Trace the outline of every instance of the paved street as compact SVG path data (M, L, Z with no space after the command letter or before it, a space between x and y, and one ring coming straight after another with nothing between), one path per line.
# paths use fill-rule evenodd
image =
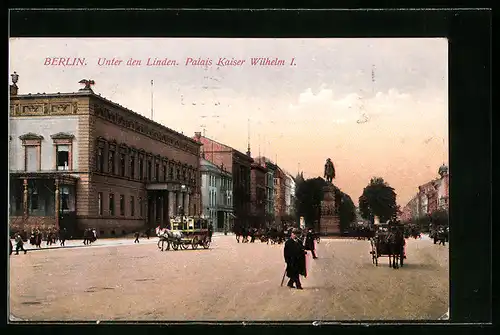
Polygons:
M302 278L304 291L280 287L284 266L282 245L252 244L237 244L233 236L215 236L210 250L184 250L160 252L156 246L157 237L134 246L132 239L106 244L104 239L98 241L102 246L34 251L10 257L10 310L13 317L19 320L208 320L342 320L439 319L448 309L448 247L434 245L429 239L407 240L407 257L405 266L397 270L388 268L388 258L380 258L378 267L372 265L369 242L349 239L323 239L317 246L319 259L314 260L308 255L308 278Z

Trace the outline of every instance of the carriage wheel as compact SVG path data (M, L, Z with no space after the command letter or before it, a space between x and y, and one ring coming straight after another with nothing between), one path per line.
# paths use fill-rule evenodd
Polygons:
M166 251L170 250L170 245L172 243L168 240L163 243L167 243L167 245L165 249L166 250L168 250Z
M159 240L157 245L159 249L161 249L162 252L163 250L163 242L161 239Z
M192 249L195 250L197 249L199 242L197 237L194 237L191 242Z
M175 240L173 240L172 243L172 249L174 250L178 250L179 248L179 242Z
M180 244L181 248L185 250L188 249L189 246L190 245L184 242L181 242Z
M204 249L208 249L210 246L210 240L208 238L204 238L206 239L202 242L204 243L202 244Z

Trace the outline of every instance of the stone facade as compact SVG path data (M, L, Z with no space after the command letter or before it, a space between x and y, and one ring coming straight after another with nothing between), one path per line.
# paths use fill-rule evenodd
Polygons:
M296 186L295 179L288 173L286 173L285 176L285 214L289 216L294 216L295 214L295 201L296 197L295 196Z
M184 210L184 214L193 215L201 209L200 194L199 143L96 94L91 90L81 90L75 93L10 95L10 139L9 153L11 182L16 188L11 190L11 202L21 203L24 208L21 220L11 211L11 226L28 228L38 222L52 222L55 228L59 227L62 219L77 234L87 227L96 228L100 236L117 235L153 227L158 224L166 225L179 209ZM53 200L55 195L55 210L51 215L36 217L34 209L30 209L33 203L41 201L38 207ZM34 198L42 190L37 186L40 181L54 193L43 198ZM22 184L15 180L25 181L24 192Z
M274 177L274 210L276 222L281 222L282 218L287 215L286 208L286 195L285 197L286 189L286 184L287 176L285 172L278 166L277 167Z
M226 145L209 138L202 136L200 132L196 132L193 139L202 145L201 149L205 158L217 166L231 171L233 187L232 188L233 196L234 226L248 226L250 222L251 188L250 182L251 166L253 159L245 154Z
M336 204L335 197L336 188L332 185L326 185L323 189L324 196L321 205L320 228L320 233L325 235L334 234L340 234L340 220L337 212L337 208Z
M435 211L439 209L449 210L449 176L448 169L444 164L439 169L439 173L440 177L419 186L417 195L411 199L407 205L403 209L401 218L404 222L411 219L415 220L421 217L430 215Z
M266 195L266 186L267 170L261 161L257 161L251 165L251 212L250 210L251 217L251 221L250 226L257 228L262 228L266 227L266 206L267 202Z
M262 162L266 169L267 170L266 175L265 185L266 189L266 207L265 211L266 221L266 225L269 226L273 225L275 223L274 200L275 202L274 195L274 177L276 173L277 167L274 163L271 162L268 158L264 157L258 157L254 160Z
M232 177L230 172L217 166L206 159L200 158L201 184L201 199L203 215L209 219L213 226L214 231L223 232L227 232L231 230L233 219L233 210Z

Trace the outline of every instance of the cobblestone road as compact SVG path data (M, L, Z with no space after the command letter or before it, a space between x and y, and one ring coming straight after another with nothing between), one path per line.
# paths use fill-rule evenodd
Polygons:
M389 268L387 258L381 258L378 268L372 265L369 242L347 239L324 239L317 245L318 259L307 258L309 275L302 279L304 291L280 287L284 266L282 245L252 244L237 244L233 236L216 236L209 250L158 251L153 237L148 243L133 244L133 240L111 243L100 242L101 246L34 251L10 257L10 312L13 319L38 321L43 320L156 320L160 321L175 320L347 320L439 319L449 308L448 247L435 245L428 239L407 241L407 257L405 266L397 270Z

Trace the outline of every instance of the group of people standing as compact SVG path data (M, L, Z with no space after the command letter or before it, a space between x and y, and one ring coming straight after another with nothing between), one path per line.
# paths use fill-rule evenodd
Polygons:
M59 241L61 246L64 246L67 238L67 232L65 228L58 231L50 229L47 231L43 231L39 228L34 228L36 229L32 229L29 239L29 243L37 248L42 248L42 242L46 240L46 246L50 246L54 244ZM27 252L24 248L24 242L28 240L26 232L24 232L14 234L14 238L16 246L16 254L18 254L18 250ZM9 253L12 254L13 245L12 247L12 240L10 243L11 248Z
M46 241L46 246L51 246L59 241L61 246L64 246L67 238L67 233L66 228L61 229L58 231L50 229L46 232L42 232L39 228L31 231L30 240L30 244L36 246L37 248L41 248L42 241Z
M97 240L97 233L95 228L86 228L84 232L84 237L83 244L85 245L89 245Z
M237 242L240 243L240 237L242 243L253 243L255 242L255 238L258 232L257 228L251 227L249 228L245 227L241 227L241 229L237 229L235 232ZM250 237L250 242L249 240Z

